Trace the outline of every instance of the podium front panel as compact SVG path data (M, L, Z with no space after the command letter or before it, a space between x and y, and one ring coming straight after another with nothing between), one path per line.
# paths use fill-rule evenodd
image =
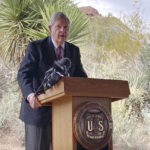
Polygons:
M90 150L99 150L107 146L109 147L109 150L112 150L112 127L111 108L111 100L106 98L99 98L81 97L73 97L73 111L73 126L74 134L76 138L76 142L77 140L82 146L83 147Z

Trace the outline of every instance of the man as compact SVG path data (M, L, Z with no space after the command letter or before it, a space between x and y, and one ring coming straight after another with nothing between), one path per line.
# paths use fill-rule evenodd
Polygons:
M21 64L20 68L18 72L18 82L20 87L23 94L23 98L21 106L20 114L20 118L25 124L25 144L26 150L52 150L51 126L51 106L42 106L37 98L34 93L38 88L41 84L44 78L45 72L51 67L52 67L55 60L59 60L63 57L68 57L71 61L71 67L69 71L70 76L77 77L88 77L84 70L80 59L80 55L79 48L72 44L67 42L66 41L69 31L70 22L68 18L65 14L61 12L56 12L51 18L49 28L50 33L51 31L51 36L40 40L31 42L26 49L26 53ZM86 150L79 144L77 144L78 150ZM107 146L102 150L108 150Z
M70 76L79 77L88 77L84 70L80 59L80 55L79 48L72 44L67 42L66 41L69 31L70 22L68 18L63 12L58 12L52 16L50 21L49 30L51 32L51 36L40 40L29 43L24 57L19 69L18 74L18 82L20 87L23 94L23 98L21 106L20 118L25 124L25 144L26 150L51 150L51 122L51 106L42 106L37 98L34 93L40 85L43 80L45 72L51 67L53 66L54 61L62 58L63 57L68 57L71 61L71 67L69 71Z

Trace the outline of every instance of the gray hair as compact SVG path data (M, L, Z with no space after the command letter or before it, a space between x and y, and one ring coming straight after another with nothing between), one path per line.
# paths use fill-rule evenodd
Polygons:
M56 20L61 19L65 19L68 23L69 24L70 24L70 20L69 19L66 15L66 14L62 12L58 12L54 14L53 14L50 20L50 25L52 26L55 22Z

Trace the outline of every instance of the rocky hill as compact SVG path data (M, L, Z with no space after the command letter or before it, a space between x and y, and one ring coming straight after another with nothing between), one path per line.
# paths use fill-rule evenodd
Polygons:
M98 10L97 10L94 8L90 6L87 6L83 7L79 7L80 10L83 11L86 15L92 17L97 16L101 16L103 15L99 14Z

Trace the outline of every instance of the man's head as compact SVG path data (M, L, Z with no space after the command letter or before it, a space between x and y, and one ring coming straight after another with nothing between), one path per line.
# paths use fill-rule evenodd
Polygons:
M51 18L50 21L49 29L51 33L51 35L53 39L58 45L62 45L65 41L67 38L69 31L70 20L69 19L63 12L59 12L55 13Z

